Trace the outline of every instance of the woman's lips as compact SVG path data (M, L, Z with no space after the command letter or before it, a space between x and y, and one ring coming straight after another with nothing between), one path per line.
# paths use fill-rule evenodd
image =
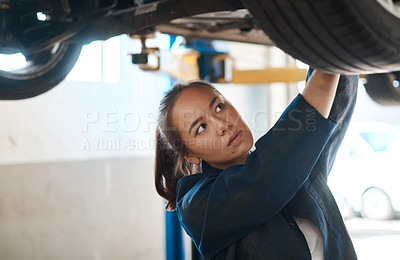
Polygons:
M228 142L228 146L234 146L240 142L243 138L243 132L241 131L236 132L234 135L233 134L230 138Z

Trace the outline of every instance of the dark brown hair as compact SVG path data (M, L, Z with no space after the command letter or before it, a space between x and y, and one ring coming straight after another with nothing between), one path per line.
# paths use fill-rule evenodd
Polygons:
M207 82L200 80L194 80L192 81L177 83L169 90L161 101L159 109L158 126L156 132L156 144L155 167L155 186L159 195L167 200L166 210L176 210L176 188L178 180L184 176L197 173L199 168L184 158L188 151L187 148L181 139L178 131L171 123L170 112L175 103L176 100L183 90L192 87L198 87L205 88L214 92L218 95L222 97L222 95L214 86Z

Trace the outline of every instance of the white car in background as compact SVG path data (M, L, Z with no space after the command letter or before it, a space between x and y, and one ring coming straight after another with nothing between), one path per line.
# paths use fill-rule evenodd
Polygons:
M335 163L329 176L328 183L336 199L345 219L351 217L353 213L358 214L365 218L378 219L382 220L389 219L393 219L400 210L400 169L399 165L400 155L400 134L399 130L392 126L387 124L376 122L353 122L350 126L345 138L338 152Z

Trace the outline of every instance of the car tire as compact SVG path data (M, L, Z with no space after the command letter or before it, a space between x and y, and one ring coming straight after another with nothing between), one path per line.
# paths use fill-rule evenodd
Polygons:
M61 82L68 74L73 67L79 57L82 46L77 44L60 43L47 50L25 57L28 61L26 67L16 70L12 70L8 71L0 70L0 100L14 100L30 98L43 93L51 89Z
M261 29L272 39L278 47L289 54L313 67L336 73L350 74L367 73L375 72L376 73L399 70L400 66L400 10L391 11L382 3L391 1L363 0L352 1L342 0L241 0L253 16Z
M383 105L389 106L400 105L400 88L399 84L400 80L400 70L395 72L378 74L371 74L366 77L367 81L365 84L365 88L369 96L377 103Z
M365 218L381 220L388 220L394 218L394 212L391 201L387 194L382 190L378 188L370 188L363 193L362 200L362 207L361 216Z

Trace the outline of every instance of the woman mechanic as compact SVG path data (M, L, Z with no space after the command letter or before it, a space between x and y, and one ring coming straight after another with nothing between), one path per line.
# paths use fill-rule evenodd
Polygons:
M347 129L355 105L358 80L357 76L342 76L315 70L309 70L306 87L290 104L275 125L255 143L256 149L251 152L253 138L249 129L233 106L210 83L199 81L175 84L160 103L159 123L156 135L157 139L155 178L157 192L167 200L167 209L176 210L181 224L193 241L204 259L273 259L286 260L301 259L324 260L357 259L352 243L334 199L327 185L327 179L339 147Z

